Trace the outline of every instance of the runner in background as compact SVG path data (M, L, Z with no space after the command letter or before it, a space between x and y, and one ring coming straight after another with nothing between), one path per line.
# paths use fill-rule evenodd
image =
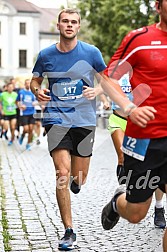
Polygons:
M5 136L6 139L8 139L7 132L8 132L8 128L10 128L10 140L8 143L9 146L12 145L15 137L15 132L17 120L16 107L16 103L17 93L13 91L14 89L13 84L11 83L9 83L6 85L6 89L8 90L2 92L0 96L1 108L1 115L2 115L4 120L3 125L2 133L1 134Z
M31 150L31 146L33 138L33 132L35 123L34 112L35 114L35 109L34 107L36 103L35 100L36 100L34 94L31 92L30 87L30 81L31 80L27 79L25 81L25 88L19 91L17 98L17 105L20 110L20 125L23 126L23 131L19 139L20 146L21 145L22 145L25 135L28 134L28 140L26 146L26 150Z

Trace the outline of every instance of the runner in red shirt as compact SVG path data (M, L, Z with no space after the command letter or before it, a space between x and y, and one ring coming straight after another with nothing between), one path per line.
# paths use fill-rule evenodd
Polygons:
M148 121L144 128L133 123L133 120L128 120L123 145L123 150L125 154L125 160L124 165L127 178L126 186L123 185L118 188L110 202L105 206L102 212L102 224L105 229L112 229L117 223L120 216L133 223L137 223L145 217L149 209L154 191L159 187L165 192L165 186L167 183L167 118L166 114L167 108L167 73L166 69L167 55L167 0L156 1L156 9L160 16L160 21L159 23L130 32L123 40L120 46L105 71L105 74L113 78L119 79L125 72L130 72L131 76L130 82L131 82L135 104L141 107L146 106L150 106L154 107L156 111L154 119ZM164 252L167 252L167 230L164 236L163 244ZM135 108L129 118L135 117ZM102 85L105 91L109 90L106 86ZM140 115L136 113L136 118ZM150 93L147 98L146 94ZM143 87L139 86L141 83Z

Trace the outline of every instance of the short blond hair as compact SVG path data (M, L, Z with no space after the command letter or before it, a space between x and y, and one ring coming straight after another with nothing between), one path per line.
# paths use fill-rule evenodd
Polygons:
M73 14L76 13L79 17L79 22L80 24L81 18L79 11L77 9L67 8L65 9L63 9L59 12L58 17L58 22L60 22L62 12L63 13Z

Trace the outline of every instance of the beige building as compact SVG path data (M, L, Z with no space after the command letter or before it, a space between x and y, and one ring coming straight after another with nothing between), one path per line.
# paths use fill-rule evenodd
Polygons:
M58 41L59 39L59 34L56 29L57 15L60 9L52 9L40 8L36 6L31 3L24 0L0 0L0 81L4 80L13 76L15 77L29 75L31 74L32 68L36 57L39 51L44 48Z

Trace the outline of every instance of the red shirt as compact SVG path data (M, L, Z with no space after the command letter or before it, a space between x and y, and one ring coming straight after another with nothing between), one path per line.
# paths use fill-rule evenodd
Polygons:
M148 122L147 128L142 128L132 123L131 120L128 120L127 126L125 134L132 137L137 138L158 138L167 136L167 32L160 30L156 28L156 24L150 26L141 28L130 32L123 40L121 44L116 52L111 59L105 71L105 75L111 76L111 71L113 78L119 79L121 75L128 70L129 64L131 65L133 72L130 81L133 90L137 86L142 83L146 84L150 87L151 91L150 96L139 106L152 106L158 111L155 115L155 119ZM143 94L142 90L139 96L137 97L134 96L134 103L136 103L137 99L141 99ZM118 66L113 63L116 61L121 61ZM109 66L115 65L114 69ZM123 61L119 60L122 59Z

